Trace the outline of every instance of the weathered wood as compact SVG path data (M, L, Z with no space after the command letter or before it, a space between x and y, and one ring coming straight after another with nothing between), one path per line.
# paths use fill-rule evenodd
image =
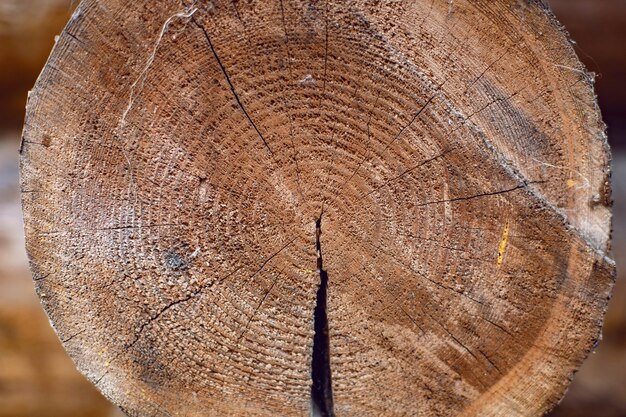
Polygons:
M609 154L589 75L578 61L558 23L542 3L535 1L356 1L348 3L312 1L207 2L92 0L81 3L62 35L30 98L22 149L22 188L28 250L38 293L64 345L81 370L114 402L132 415L304 415L315 409L343 416L413 415L538 416L558 401L577 368L596 342L613 280L614 263L607 255L610 226Z

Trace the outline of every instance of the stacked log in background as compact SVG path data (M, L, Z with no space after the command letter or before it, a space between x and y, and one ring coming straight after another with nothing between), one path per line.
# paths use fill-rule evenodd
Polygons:
M52 38L69 15L71 6L67 1L40 0L20 1L16 0L0 3L0 86L2 93L0 124L10 132L3 135L0 164L0 190L2 223L0 245L1 266L0 273L0 359L0 416L87 415L104 416L112 410L81 376L76 373L52 333L33 293L22 250L21 230L17 200L15 150L19 133L10 129L20 127L26 90L31 86L52 43ZM578 53L591 70L605 75L598 82L600 101L610 128L610 137L616 145L623 122L617 110L624 102L623 90L618 83L622 80L615 57L623 57L619 43L610 41L617 38L616 29L623 30L626 13L621 1L592 2L581 0L551 2L559 16L579 42L584 53ZM626 398L626 356L623 352L626 347L626 313L623 308L624 286L618 281L615 298L607 318L604 342L578 375L569 395L555 413L560 416L587 415L593 409L593 414L606 417L624 415L626 406L622 398ZM617 217L614 245L618 266L625 252L623 219ZM626 207L620 205L626 195L618 180L615 190L617 216L626 211ZM624 159L618 155L615 178L625 177Z

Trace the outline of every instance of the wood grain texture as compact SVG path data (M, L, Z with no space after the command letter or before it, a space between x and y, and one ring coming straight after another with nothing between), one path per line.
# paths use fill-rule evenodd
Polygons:
M334 410L338 416L420 415L539 416L560 399L574 372L596 343L613 281L614 263L607 255L610 238L609 152L590 77L575 56L561 27L539 1L210 1L84 1L80 4L58 42L29 99L22 149L22 190L28 250L38 294L66 348L82 372L130 416L307 415L310 409L313 318L321 272L316 270L316 221L323 217L320 239L328 281L327 309Z

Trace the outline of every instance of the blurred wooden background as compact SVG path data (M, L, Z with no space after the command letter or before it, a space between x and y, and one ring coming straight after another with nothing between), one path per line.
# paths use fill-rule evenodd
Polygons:
M54 42L54 36L60 32L75 6L71 0L0 0L0 417L92 416L112 417L121 415L78 373L58 342L35 296L23 247L23 237L19 199L17 153L27 91L31 88ZM598 74L596 88L614 152L614 167L613 182L615 203L614 236L614 255L618 264L618 281L606 320L603 341L578 374L561 405L550 414L555 417L577 416L610 417L626 417L626 274L626 210L626 87L626 0L549 0L556 14L577 42L577 52L590 70Z

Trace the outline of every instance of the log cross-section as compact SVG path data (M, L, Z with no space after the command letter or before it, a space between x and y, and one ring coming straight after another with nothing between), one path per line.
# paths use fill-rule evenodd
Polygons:
M21 151L21 178L27 248L38 294L64 346L81 371L110 399L130 416L540 416L558 402L575 372L597 342L615 273L610 256L610 155L593 90L593 76L578 62L566 33L540 0L357 0L346 2L327 0L83 0L66 26L29 98Z

